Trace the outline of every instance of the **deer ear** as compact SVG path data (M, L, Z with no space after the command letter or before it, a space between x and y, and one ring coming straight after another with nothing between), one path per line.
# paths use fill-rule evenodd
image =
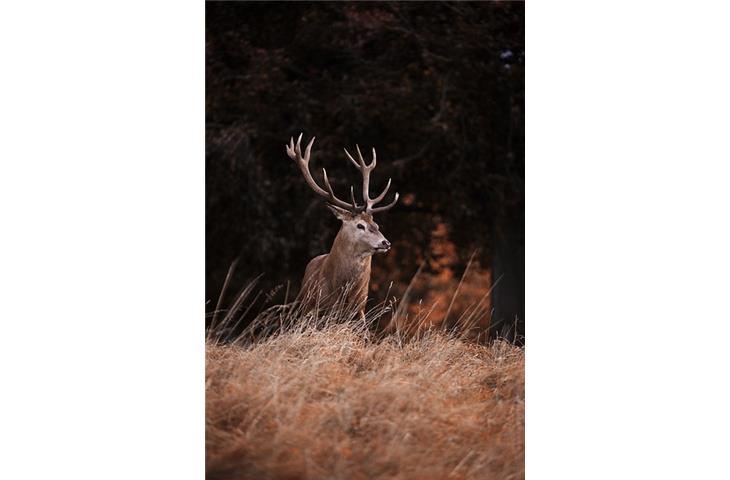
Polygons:
M327 206L330 210L339 220L343 221L347 220L351 220L353 217L352 213L347 210L341 208L327 203Z

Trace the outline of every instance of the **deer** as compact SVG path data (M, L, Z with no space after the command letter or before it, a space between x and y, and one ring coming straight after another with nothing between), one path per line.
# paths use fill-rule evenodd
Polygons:
M372 148L372 161L366 164L358 145L356 145L357 161L344 149L347 158L360 171L362 178L362 205L355 202L354 187L350 186L350 202L343 201L335 195L329 180L326 169L322 168L325 190L312 177L309 166L311 151L316 137L311 138L302 155L301 146L302 133L295 142L292 136L286 148L286 153L297 164L308 186L318 195L326 200L326 206L342 224L328 253L317 256L310 260L305 270L300 291L295 301L305 313L321 308L330 308L339 301L353 308L364 323L365 311L371 272L371 259L374 254L385 254L392 246L382 233L372 215L390 210L397 202L400 195L396 192L393 200L387 205L376 207L385 197L391 185L391 178L382 192L374 198L369 197L370 175L376 165L376 150Z

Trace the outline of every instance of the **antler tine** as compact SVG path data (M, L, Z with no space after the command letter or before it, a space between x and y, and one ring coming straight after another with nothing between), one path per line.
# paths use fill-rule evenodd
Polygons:
M316 137L313 137L308 144L305 150L305 152L304 157L309 161L311 150L314 141ZM300 137L301 139L301 134Z
M358 145L356 143L356 149L358 154L360 165L361 168L365 168L369 170L372 170L376 165L376 155L374 147L373 148L373 160L370 164L366 164L363 157Z
M331 185L328 178L327 173L325 168L323 168L323 174L325 185L327 189L328 193L328 197L337 199L336 198ZM354 209L354 207L347 204L349 209Z
M355 200L354 191L354 186L351 185L350 190L350 192L352 203L355 207L357 209L359 209L359 207L356 202Z
M391 185L391 178L389 178L389 179L386 186L381 194L376 197L376 198L371 200L373 206L383 200L387 193Z
M311 151L315 138L312 138L306 148L303 157L301 150L301 139L304 133L301 133L298 138L296 144L291 136L289 144L285 146L288 156L296 162L302 173L307 184L319 195L327 199L330 204L355 212L358 208L354 201L352 205L336 197L330 184L325 170L323 168L325 184L328 190L326 191L319 186L313 178L309 169L309 163Z
M359 169L360 168L360 164L350 155L346 148L344 148L344 150L348 158L355 167Z
M358 160L361 167L366 167L366 165L363 157L359 148L359 146L360 145L356 144L356 149L358 156Z
M356 144L356 148L360 165L361 172L363 180L363 200L365 204L366 212L371 206L371 201L369 197L369 182L370 172L374 165L366 165L366 164L359 148L359 145Z
M372 208L367 212L372 214L385 211L393 207L397 202L399 198L399 193L396 193L393 201L389 204L381 207Z
M373 153L373 158L371 164L366 164L358 145L356 143L356 150L359 162L353 158L345 148L344 150L349 160L360 170L363 180L363 198L364 204L363 211L370 213L381 212L389 209L393 207L400 196L396 192L395 199L389 204L382 207L372 208L378 203L384 199L391 185L391 179L389 179L386 186L380 195L373 199L369 198L369 187L370 173L375 167L377 163L377 158L375 148L372 149ZM353 200L353 204L355 204L354 195L351 191L351 196Z
M363 208L365 212L369 207L369 174L372 167L365 164L365 162L358 145L356 145L356 149L358 156L358 161L355 160L349 153L346 148L344 150L348 158L354 166L360 170L363 180L363 196L364 206Z

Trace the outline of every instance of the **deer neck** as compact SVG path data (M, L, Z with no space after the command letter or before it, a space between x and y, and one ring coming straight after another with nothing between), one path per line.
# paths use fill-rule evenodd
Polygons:
M363 252L357 249L355 245L345 237L341 229L334 241L330 252L326 260L326 269L335 283L344 283L354 281L366 276L369 278L371 263L371 254L368 252Z

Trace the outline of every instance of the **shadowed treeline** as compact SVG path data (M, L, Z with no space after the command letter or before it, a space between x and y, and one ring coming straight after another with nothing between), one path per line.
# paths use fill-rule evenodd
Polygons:
M208 313L214 309L229 266L238 257L237 271L227 291L233 292L261 273L262 300L280 301L295 294L306 265L313 256L327 252L340 224L302 180L300 172L284 152L284 145L292 135L316 136L311 165L315 179L322 184L321 167L326 167L335 191L345 198L350 184L360 188L359 175L346 159L342 149L359 144L366 151L375 146L379 160L371 181L371 190L379 193L390 176L401 197L398 205L375 219L394 248L386 255L373 258L372 305L394 296L401 298L416 271L422 267L409 293L411 304L434 309L433 318L459 318L494 285L486 310L485 325L490 322L510 337L524 333L524 4L514 2L454 3L224 3L206 3L206 296ZM457 287L461 296L452 302Z

